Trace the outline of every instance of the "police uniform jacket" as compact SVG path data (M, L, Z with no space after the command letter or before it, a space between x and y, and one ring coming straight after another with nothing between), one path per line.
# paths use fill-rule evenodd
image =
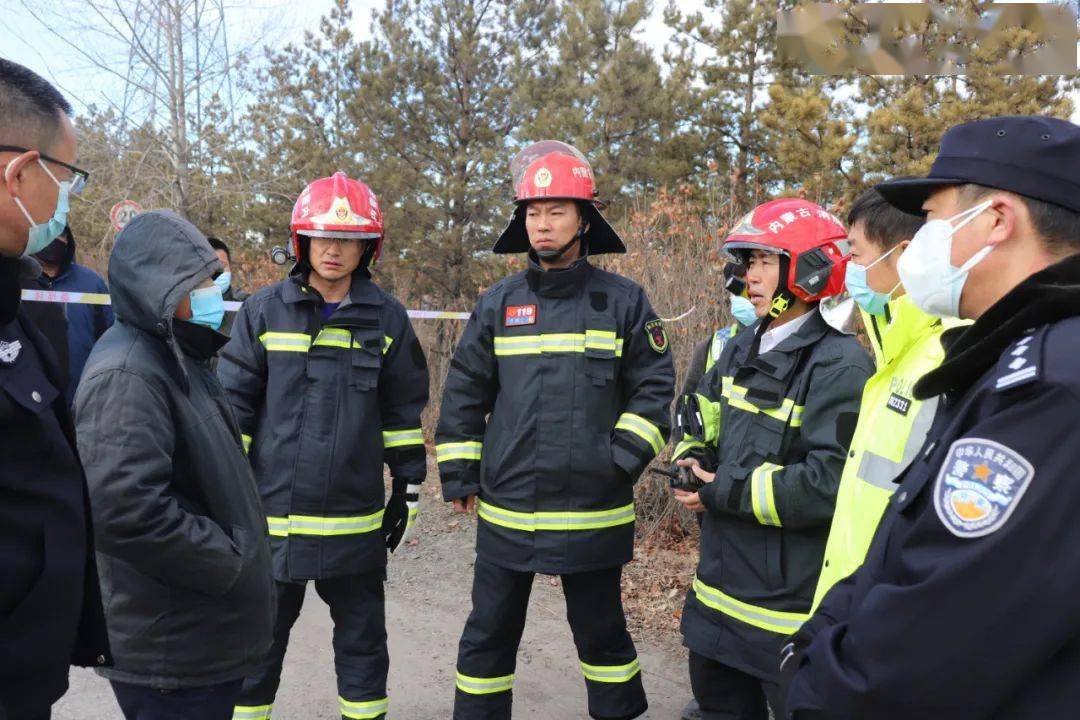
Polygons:
M76 449L75 434L63 392L67 377L56 363L49 343L22 311L20 303L20 278L31 261L0 257L0 650L0 717L41 714L67 690L69 665L102 665L107 661L108 647L94 555L85 479Z
M1077 468L1080 458L1075 426L1080 415L1080 291L1080 256L1073 256L1030 277L994 305L969 328L945 332L946 360L916 385L917 397L940 397L938 415L918 456L897 488L862 568L826 595L819 610L797 638L804 653L789 660L797 666L789 691L789 716L818 720L828 718L1011 720L1074 717L1080 700L1080 617L1075 610L1080 577Z

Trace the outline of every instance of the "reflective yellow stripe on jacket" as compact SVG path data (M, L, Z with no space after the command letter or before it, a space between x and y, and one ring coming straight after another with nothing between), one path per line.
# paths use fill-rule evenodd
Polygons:
M477 505L479 517L489 523L506 528L528 532L541 531L573 531L603 529L635 522L635 513L633 503L615 509L595 511L552 511L522 512L509 510L495 506L480 499Z
M706 447L705 443L691 439L684 439L675 446L672 456L672 461L680 459L695 449L701 449Z
M780 527L781 523L775 501L775 495L773 485L773 475L784 467L770 462L766 462L753 470L751 474L751 505L755 516L760 524Z
M658 426L641 416L631 413L623 413L619 418L615 426L616 430L624 430L630 432L646 441L652 449L654 456L658 454L665 444L665 440Z
M760 407L747 398L747 388L734 384L734 376L724 376L722 380L722 397L727 398L730 407L756 414L761 413L795 427L801 426L802 418L805 408L789 398L785 398L779 407L773 408Z
M400 430L384 431L382 433L384 449L387 449L410 446L424 446L424 440L421 427Z
M384 511L380 510L369 515L357 516L331 517L300 515L291 515L287 517L268 517L269 535L277 537L286 537L292 535L325 536L336 536L368 533L381 528Z
M693 587L697 600L704 605L739 621L761 629L787 636L796 632L809 617L809 613L799 613L778 611L746 603L704 583L700 579L695 577Z
M309 334L303 333L268 331L259 336L260 341L268 352L293 352L306 353L313 346L335 347L345 349L361 349L361 345L354 339L350 330L343 328L327 327L321 329L313 342ZM384 336L383 355L388 351L393 341L392 337Z
M482 442L476 441L466 441L464 442L455 442L443 443L436 445L437 463L441 463L459 460L480 461L482 458Z
M594 330L588 330L584 333L558 333L510 336L511 337L498 336L494 337L494 355L499 356L512 356L563 353L583 353L587 350L606 351L617 357L622 356L623 339L617 337L615 332Z

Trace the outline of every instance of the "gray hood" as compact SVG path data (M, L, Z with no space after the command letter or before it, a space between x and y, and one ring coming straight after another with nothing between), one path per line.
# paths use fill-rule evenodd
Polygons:
M195 226L172 211L154 210L136 216L117 237L109 262L108 277L114 312L119 321L160 337L171 338L174 311L183 297L202 283L222 271L223 267L205 237Z

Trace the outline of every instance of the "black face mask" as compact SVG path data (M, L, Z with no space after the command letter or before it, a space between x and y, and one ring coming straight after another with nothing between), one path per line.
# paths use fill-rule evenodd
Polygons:
M68 252L68 244L59 237L34 256L40 262L50 265L57 266L61 265L66 260Z

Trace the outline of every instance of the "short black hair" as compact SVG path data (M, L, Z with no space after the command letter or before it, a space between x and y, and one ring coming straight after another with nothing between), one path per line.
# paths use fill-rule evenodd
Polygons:
M231 253L226 243L218 238L213 236L208 236L207 239L209 243L214 250L221 250L225 252L226 256L231 263Z
M925 222L925 218L902 211L889 203L878 190L871 188L860 195L854 202L847 216L847 223L850 228L861 222L867 239L886 250L890 250L904 240L910 240Z
M1026 206L1033 225L1051 253L1065 255L1080 252L1080 213L1059 205L1015 193L1010 193L1021 199ZM964 184L959 189L961 199L974 203L995 192L1010 192L975 184Z
M51 144L60 128L60 114L71 116L72 106L55 87L43 78L22 65L0 58L0 144L21 146L33 150L44 150Z

